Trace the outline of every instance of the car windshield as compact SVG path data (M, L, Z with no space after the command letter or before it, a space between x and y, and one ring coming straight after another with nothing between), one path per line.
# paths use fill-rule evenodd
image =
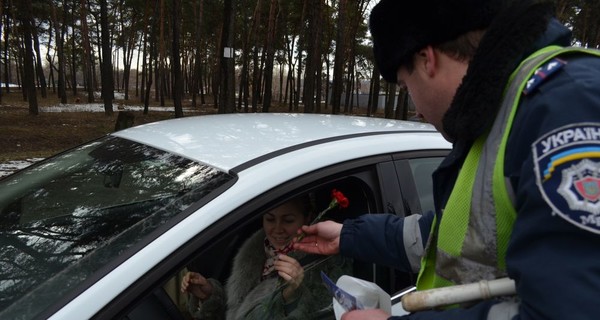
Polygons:
M180 214L187 208L227 182L233 180L232 176L208 166L144 145L127 140L108 136L42 162L6 178L0 181L0 243L0 318L20 318L27 314L33 316L47 308L96 272L105 272L127 256L127 250L144 239L149 239L148 235Z

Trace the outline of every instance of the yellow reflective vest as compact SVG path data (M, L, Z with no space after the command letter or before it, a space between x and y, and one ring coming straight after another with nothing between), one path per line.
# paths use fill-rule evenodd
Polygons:
M572 53L586 53L600 56L598 51L572 47L549 46L534 53L523 62L512 75L506 88L503 101L491 129L474 142L462 166L446 206L443 210L440 221L435 217L422 261L417 284L417 290L422 290L506 277L506 263L505 258L513 224L516 218L512 189L504 174L504 159L507 141L522 93L532 76L538 68L557 56Z

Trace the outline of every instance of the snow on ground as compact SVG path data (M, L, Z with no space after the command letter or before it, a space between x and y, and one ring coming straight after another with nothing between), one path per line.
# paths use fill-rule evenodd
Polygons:
M98 103L91 103L63 104L59 104L55 106L45 107L40 107L40 112L104 112L104 105L102 101ZM141 105L125 105L118 102L113 102L113 111L117 112L120 111L143 111L145 106ZM149 111L162 111L166 112L173 111L174 113L174 106L168 107L149 107ZM118 92L114 92L115 99L124 99L124 93ZM99 91L94 94L96 99L100 99L101 97ZM190 111L185 109L184 109L184 111Z
M0 163L0 178L7 176L14 172L24 168L38 161L42 160L42 158L31 158L33 159L11 161L4 163Z
M20 86L16 84L12 83L9 83L8 86L14 88L20 88ZM5 84L1 82L0 81L0 86L3 87L5 87Z
M101 103L91 103L89 104L60 104L55 106L45 107L40 107L40 112L104 112L104 105ZM120 111L143 111L145 106L138 106L120 105L116 108L113 107L113 111L117 112ZM149 107L149 112L174 112L174 107ZM194 110L184 108L184 112L189 112Z

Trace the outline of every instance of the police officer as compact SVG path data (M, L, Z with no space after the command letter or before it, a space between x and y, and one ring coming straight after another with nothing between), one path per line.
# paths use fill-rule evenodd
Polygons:
M515 280L517 297L487 300L442 310L416 312L401 319L597 319L600 287L600 56L596 51L570 47L570 31L553 18L554 7L549 0L382 0L372 10L370 20L376 62L385 80L406 87L416 106L419 116L436 127L453 145L453 149L433 175L436 212L400 218L389 215L368 215L339 224L328 222L302 228L308 235L295 245L296 249L327 254L335 253L393 266L405 271L419 272L417 290L509 277ZM348 312L343 319L386 319L390 316L379 309Z

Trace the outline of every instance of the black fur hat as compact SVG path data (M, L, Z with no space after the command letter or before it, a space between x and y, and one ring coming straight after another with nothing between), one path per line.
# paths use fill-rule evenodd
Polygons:
M494 17L509 0L382 0L372 10L369 23L374 43L374 57L383 77L388 82L395 83L398 68L412 58L413 54L428 45L436 45L452 40L469 31L484 29L489 26Z

